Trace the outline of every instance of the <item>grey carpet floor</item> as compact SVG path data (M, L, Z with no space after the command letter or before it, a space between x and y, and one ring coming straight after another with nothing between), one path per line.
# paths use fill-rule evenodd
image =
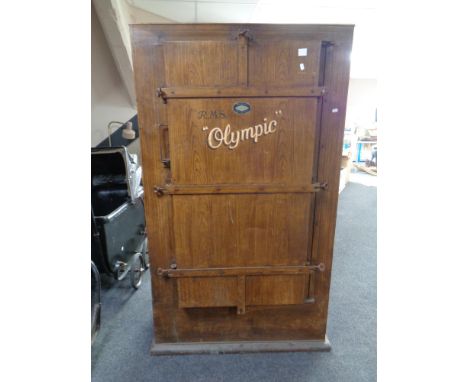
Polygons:
M104 280L102 298L102 326L92 350L92 382L147 381L244 381L295 381L361 382L376 381L376 188L350 182L340 195L337 222L328 327L328 336L332 345L331 353L272 353L216 355L170 356L151 357L149 353L152 337L152 317L149 273L145 274L141 290L133 291L126 280L119 283Z

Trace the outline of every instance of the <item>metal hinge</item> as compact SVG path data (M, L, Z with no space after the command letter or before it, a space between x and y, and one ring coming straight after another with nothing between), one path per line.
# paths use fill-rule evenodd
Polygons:
M160 197L164 195L165 188L164 190L164 188L159 186L155 186L154 189L154 191L158 197Z
M309 265L309 268L312 270L321 271L319 272L324 272L325 270L325 265L324 263L320 263L316 265Z
M157 91L157 96L161 98L162 98L164 104L168 103L167 102L167 94L161 89L163 88L158 88Z
M253 36L249 30L248 29L244 29L246 30L243 30L238 33L238 37L240 38L241 37L245 38L247 41L251 41L253 40Z
M337 44L333 41L322 41L322 45L327 48L327 47L334 46Z
M177 269L177 264L174 263L170 265L170 269L166 269L160 268L157 269L157 274L162 277L170 277L170 272L176 269Z
M313 183L313 187L316 192L323 190L328 190L328 183L326 182L322 182L324 183L316 182L318 183Z

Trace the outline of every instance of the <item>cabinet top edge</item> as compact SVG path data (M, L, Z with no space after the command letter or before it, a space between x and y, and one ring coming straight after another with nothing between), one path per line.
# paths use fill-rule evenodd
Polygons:
M266 27L275 26L296 28L305 27L320 27L343 28L348 28L353 29L355 26L355 24L330 24L322 23L324 24L298 23L291 24L285 23L130 23L129 26L132 27L169 27L173 28L174 26L183 27L190 27L225 26L227 27L232 26L251 26Z
M355 24L285 24L263 23L199 23L155 24L147 23L145 24L129 24L133 44L148 44L152 40L174 39L181 38L187 35L193 37L196 35L205 37L210 35L227 36L238 33L240 29L249 29L251 33L273 37L277 36L296 35L302 38L315 38L332 41L339 41L346 44L351 44Z

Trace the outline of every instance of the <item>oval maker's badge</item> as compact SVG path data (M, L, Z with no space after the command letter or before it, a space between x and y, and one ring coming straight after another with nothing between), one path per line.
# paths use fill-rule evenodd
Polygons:
M244 102L238 102L233 105L233 111L238 114L243 114L247 113L251 110L251 106L248 103Z

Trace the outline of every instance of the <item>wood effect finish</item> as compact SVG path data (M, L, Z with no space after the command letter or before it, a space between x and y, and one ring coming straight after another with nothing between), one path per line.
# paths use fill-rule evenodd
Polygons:
M173 210L176 260L178 269L197 268L284 265L304 265L307 261L309 224L311 224L308 212L313 196L309 194L240 194L238 195L193 195L173 197Z
M178 280L178 304L179 308L199 307L222 307L237 306L239 301L238 292L238 286L237 277L221 277L209 278L192 277L188 278L183 278Z
M317 101L313 98L242 98L224 99L200 98L202 99L172 100L167 104L168 125L171 127L169 136L171 155L172 184L181 184L306 184L312 181L313 155L316 133L315 119L317 110ZM251 127L263 122L264 118L278 120L277 132L260 137L258 142L247 140L240 143L234 150L218 149L215 154L207 145L208 131L203 131L203 126L218 127L224 130L227 122L236 130ZM197 111L222 110L226 118L200 121ZM240 101L249 103L253 109L250 113L239 115L232 111L233 104ZM281 110L281 116L274 113Z
M249 49L249 71L250 85L254 85L272 86L270 85L299 86L308 85L313 86L318 84L320 56L322 41L299 41L294 39L282 40L279 41L266 38L255 40L252 44L253 49ZM307 49L307 56L298 56L298 49Z
M132 25L133 52L144 172L146 217L152 270L153 307L155 328L155 353L165 345L206 342L247 341L315 340L324 341L325 337L338 189L340 159L349 71L349 56L352 38L352 26L306 25L218 25L199 24L195 25ZM296 275L279 275L167 278L157 276L157 269L177 264L178 269L226 267L314 265L325 264L325 271ZM265 117L274 118L277 110L283 111L277 133L263 136L257 142L245 141L233 150L223 147L213 150L207 146L202 123L212 128L227 119L235 129L246 127ZM159 196L152 189L161 185L180 190L192 187L232 187L229 194L172 194ZM328 183L328 189L315 193L241 193L236 191L262 185L271 190L301 189L318 182ZM221 110L227 117L200 121L198 111ZM247 102L252 106L250 113L239 115L232 112L232 103ZM317 93L297 97L307 87L328 90L320 98ZM182 94L184 98L158 97L159 88ZM297 56L298 48L307 48L307 57ZM170 168L166 167L163 158L170 159ZM275 92L282 87L288 90L282 94ZM246 348L260 350L266 347L256 346ZM292 96L294 86L299 90ZM261 96L266 89L270 94Z
M277 305L300 304L304 304L305 290L305 275L268 275L266 276L254 276L247 278L246 287L246 305L250 306L261 305Z
M164 48L165 68L166 86L176 86L180 87L189 86L233 86L238 84L237 77L238 70L237 65L238 56L237 51L238 42L232 41L202 41L192 42L178 41L163 44Z

